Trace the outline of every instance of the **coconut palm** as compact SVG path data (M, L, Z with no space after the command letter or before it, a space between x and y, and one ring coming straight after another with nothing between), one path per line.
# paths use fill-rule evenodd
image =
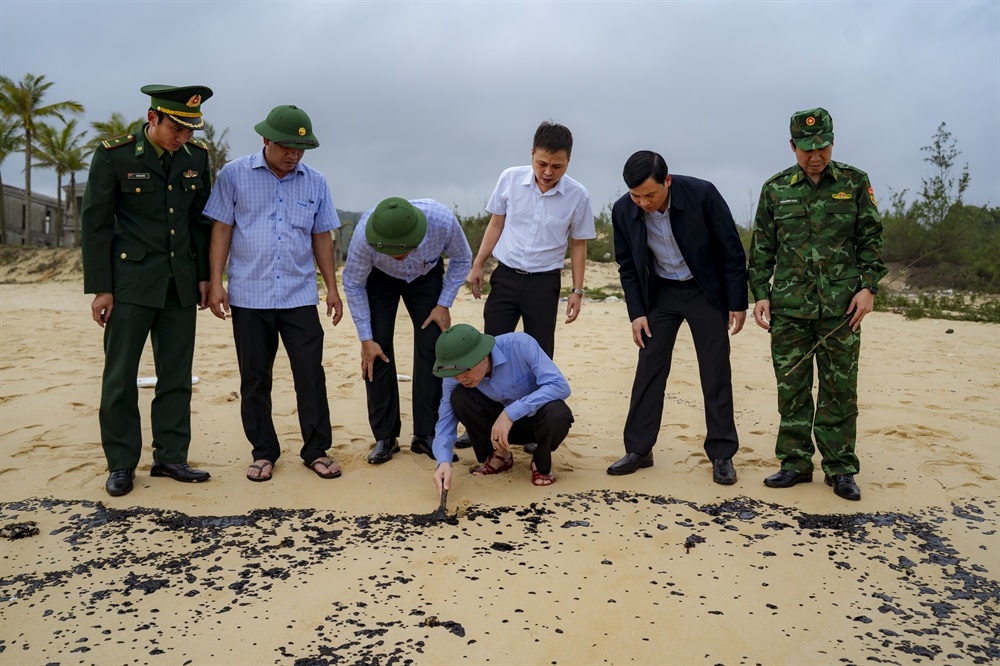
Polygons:
M0 113L0 166L4 162L7 156L21 149L23 138L19 131L16 120L12 115L5 113ZM3 203L3 193L2 176L0 174L0 244L7 244L7 230L6 207Z
M8 113L16 118L23 135L25 159L25 201L27 216L25 243L30 245L32 228L31 221L32 204L31 177L33 142L37 122L41 119L54 116L63 121L65 113L83 113L84 107L78 102L69 100L43 105L42 100L48 90L54 83L46 80L44 75L38 76L27 72L19 83L4 75L0 75L0 112Z
M62 184L64 175L71 175L71 190L69 206L75 207L75 172L86 167L85 160L91 149L84 146L84 132L77 133L77 120L73 119L65 123L61 129L42 124L37 125L39 148L37 159L37 166L55 169L57 177L57 212L55 234L55 244L59 247L62 237L65 224L65 210L62 204ZM76 237L79 238L78 228Z
M110 118L106 121L91 121L91 127L95 133L92 143L92 147L97 148L103 140L136 133L143 126L145 119L141 117L132 121L127 121L124 115L118 112L113 112Z

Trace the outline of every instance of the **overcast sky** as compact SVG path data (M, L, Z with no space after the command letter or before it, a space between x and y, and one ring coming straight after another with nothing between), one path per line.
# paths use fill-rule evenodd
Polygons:
M252 129L277 104L296 104L310 113L321 147L306 153L305 162L327 174L338 209L363 211L387 196L432 197L468 216L482 210L503 168L529 162L532 134L542 119L564 123L576 140L568 173L588 187L598 211L626 192L620 175L626 158L639 148L663 153L672 172L707 178L719 187L739 223L750 219L763 181L794 162L788 143L788 119L794 111L823 105L833 114L836 138L834 158L868 171L880 202L887 202L890 189L915 191L932 172L921 151L943 120L956 138L972 177L966 202L1000 206L1000 3L996 2L425 2L249 2L201 1L139 2L1 0L0 5L0 72L18 81L28 71L55 81L45 101L76 100L86 106L85 125L119 111L131 118L143 115L149 101L138 89L148 83L210 85L216 95L202 106L208 121L228 133L231 158L260 149L261 139ZM23 154L14 154L3 165L3 182L23 186ZM55 194L55 174L38 169L32 178L35 191Z

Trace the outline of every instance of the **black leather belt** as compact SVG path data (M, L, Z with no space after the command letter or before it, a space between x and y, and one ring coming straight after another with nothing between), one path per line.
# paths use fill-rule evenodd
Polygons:
M498 262L498 266L503 269L522 275L557 275L561 274L561 269L554 269L546 271L536 272L525 271L520 269L513 268L506 265L501 262Z

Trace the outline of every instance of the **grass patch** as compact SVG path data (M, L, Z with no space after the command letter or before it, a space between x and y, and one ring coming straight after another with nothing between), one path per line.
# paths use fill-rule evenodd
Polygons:
M908 319L932 318L936 319L993 323L1000 323L1000 300L994 296L985 296L972 293L958 294L948 291L929 293L899 293L882 290L876 297L875 310L891 312L904 315Z

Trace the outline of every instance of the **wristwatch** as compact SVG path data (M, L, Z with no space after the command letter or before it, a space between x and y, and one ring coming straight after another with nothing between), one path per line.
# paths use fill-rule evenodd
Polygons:
M878 290L877 286L872 285L864 287L868 290L874 295L878 294Z
M573 293L582 296L584 295L586 290L584 288L578 289L575 289L575 288L570 291Z

